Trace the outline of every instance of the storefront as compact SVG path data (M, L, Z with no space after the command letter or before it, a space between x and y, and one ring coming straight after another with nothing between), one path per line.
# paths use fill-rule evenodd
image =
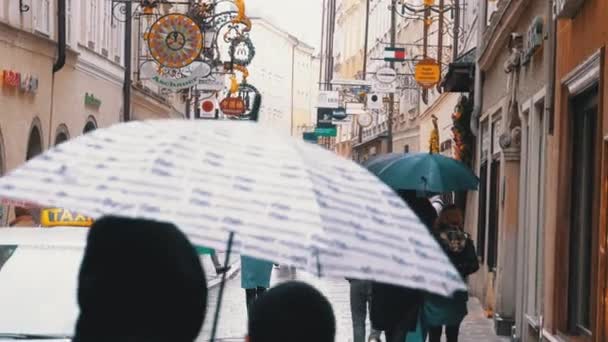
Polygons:
M557 337L562 341L608 341L606 309L607 288L606 275L607 259L606 254L608 231L607 223L608 185L608 113L604 100L608 98L606 52L608 23L604 14L608 12L608 2L599 0L559 1L557 30L556 77L556 99L554 116L549 118L547 185L547 204L545 234L547 274L544 289L545 324L543 333L546 338L553 339ZM555 192L563 195L554 196Z

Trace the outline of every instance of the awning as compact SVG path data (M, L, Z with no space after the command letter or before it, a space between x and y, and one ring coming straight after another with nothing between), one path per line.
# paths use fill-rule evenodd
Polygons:
M465 53L453 62L449 64L448 71L441 85L445 92L453 92L457 93L468 92L472 92L474 87L475 73L475 67L476 49L474 48Z

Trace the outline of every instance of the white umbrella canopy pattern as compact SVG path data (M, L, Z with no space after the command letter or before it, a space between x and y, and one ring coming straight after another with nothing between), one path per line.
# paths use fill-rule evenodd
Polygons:
M371 280L420 289L445 296L466 288L458 273L433 237L415 215L392 190L365 169L324 149L279 133L267 126L250 122L162 120L122 123L78 137L51 149L0 179L0 197L69 209L95 218L112 215L172 222L185 232L194 244L222 250L226 249L229 233L234 232L233 250L241 254L292 265L317 275Z

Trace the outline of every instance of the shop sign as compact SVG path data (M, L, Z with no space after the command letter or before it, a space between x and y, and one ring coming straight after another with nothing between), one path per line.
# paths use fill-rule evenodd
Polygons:
M405 48L386 47L384 51L383 57L384 61L391 62L401 62L405 61L406 55L406 53Z
M91 107L98 108L101 106L102 102L102 101L95 97L93 93L85 93L85 97L84 100L85 106L89 106Z
M394 83L397 77L397 72L392 68L388 67L384 67L377 70L375 76L377 81L381 83L388 84Z
M335 127L331 128L316 128L315 131L316 136L321 137L336 137L337 135L337 128Z
M208 64L204 63L200 63L198 67L193 70L189 76L180 78L171 78L163 76L159 74L152 76L152 81L163 87L174 91L189 88L198 85L201 78L209 76L211 73L211 68Z
M63 209L57 208L50 208L42 210L40 220L42 227L79 227L90 227L93 223L93 219L89 217Z
M220 103L220 108L225 115L232 116L240 116L244 114L246 110L245 102L239 97L229 97L224 99Z
M439 63L433 59L425 59L417 63L415 67L415 79L420 86L427 89L431 88L439 82L441 78L441 69Z
M317 144L318 138L317 140L317 136L315 132L304 132L303 135L303 140L310 143Z
M395 93L397 89L396 84L396 82L390 83L386 83L380 82L377 80L375 80L372 86L372 91L376 93L382 94L391 93Z
M317 119L316 126L322 128L329 128L333 127L333 116L334 108L318 108L317 111Z
M196 88L197 90L210 91L219 91L223 89L225 85L224 83L224 79L220 77L213 76L209 76L209 77L200 78L197 83Z
M22 74L18 72L10 70L2 70L2 82L5 87L13 88L18 89L24 93L34 94L37 92L38 88L39 81L37 77L27 74Z
M322 91L319 93L318 100L318 107L321 108L339 108L340 100L340 95L338 91Z

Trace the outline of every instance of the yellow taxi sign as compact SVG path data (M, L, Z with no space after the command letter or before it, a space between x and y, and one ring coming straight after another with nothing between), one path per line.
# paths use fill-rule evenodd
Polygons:
M93 223L93 219L89 217L63 209L59 208L48 208L42 210L41 215L40 222L42 227L56 227L60 226L67 227L90 227Z

